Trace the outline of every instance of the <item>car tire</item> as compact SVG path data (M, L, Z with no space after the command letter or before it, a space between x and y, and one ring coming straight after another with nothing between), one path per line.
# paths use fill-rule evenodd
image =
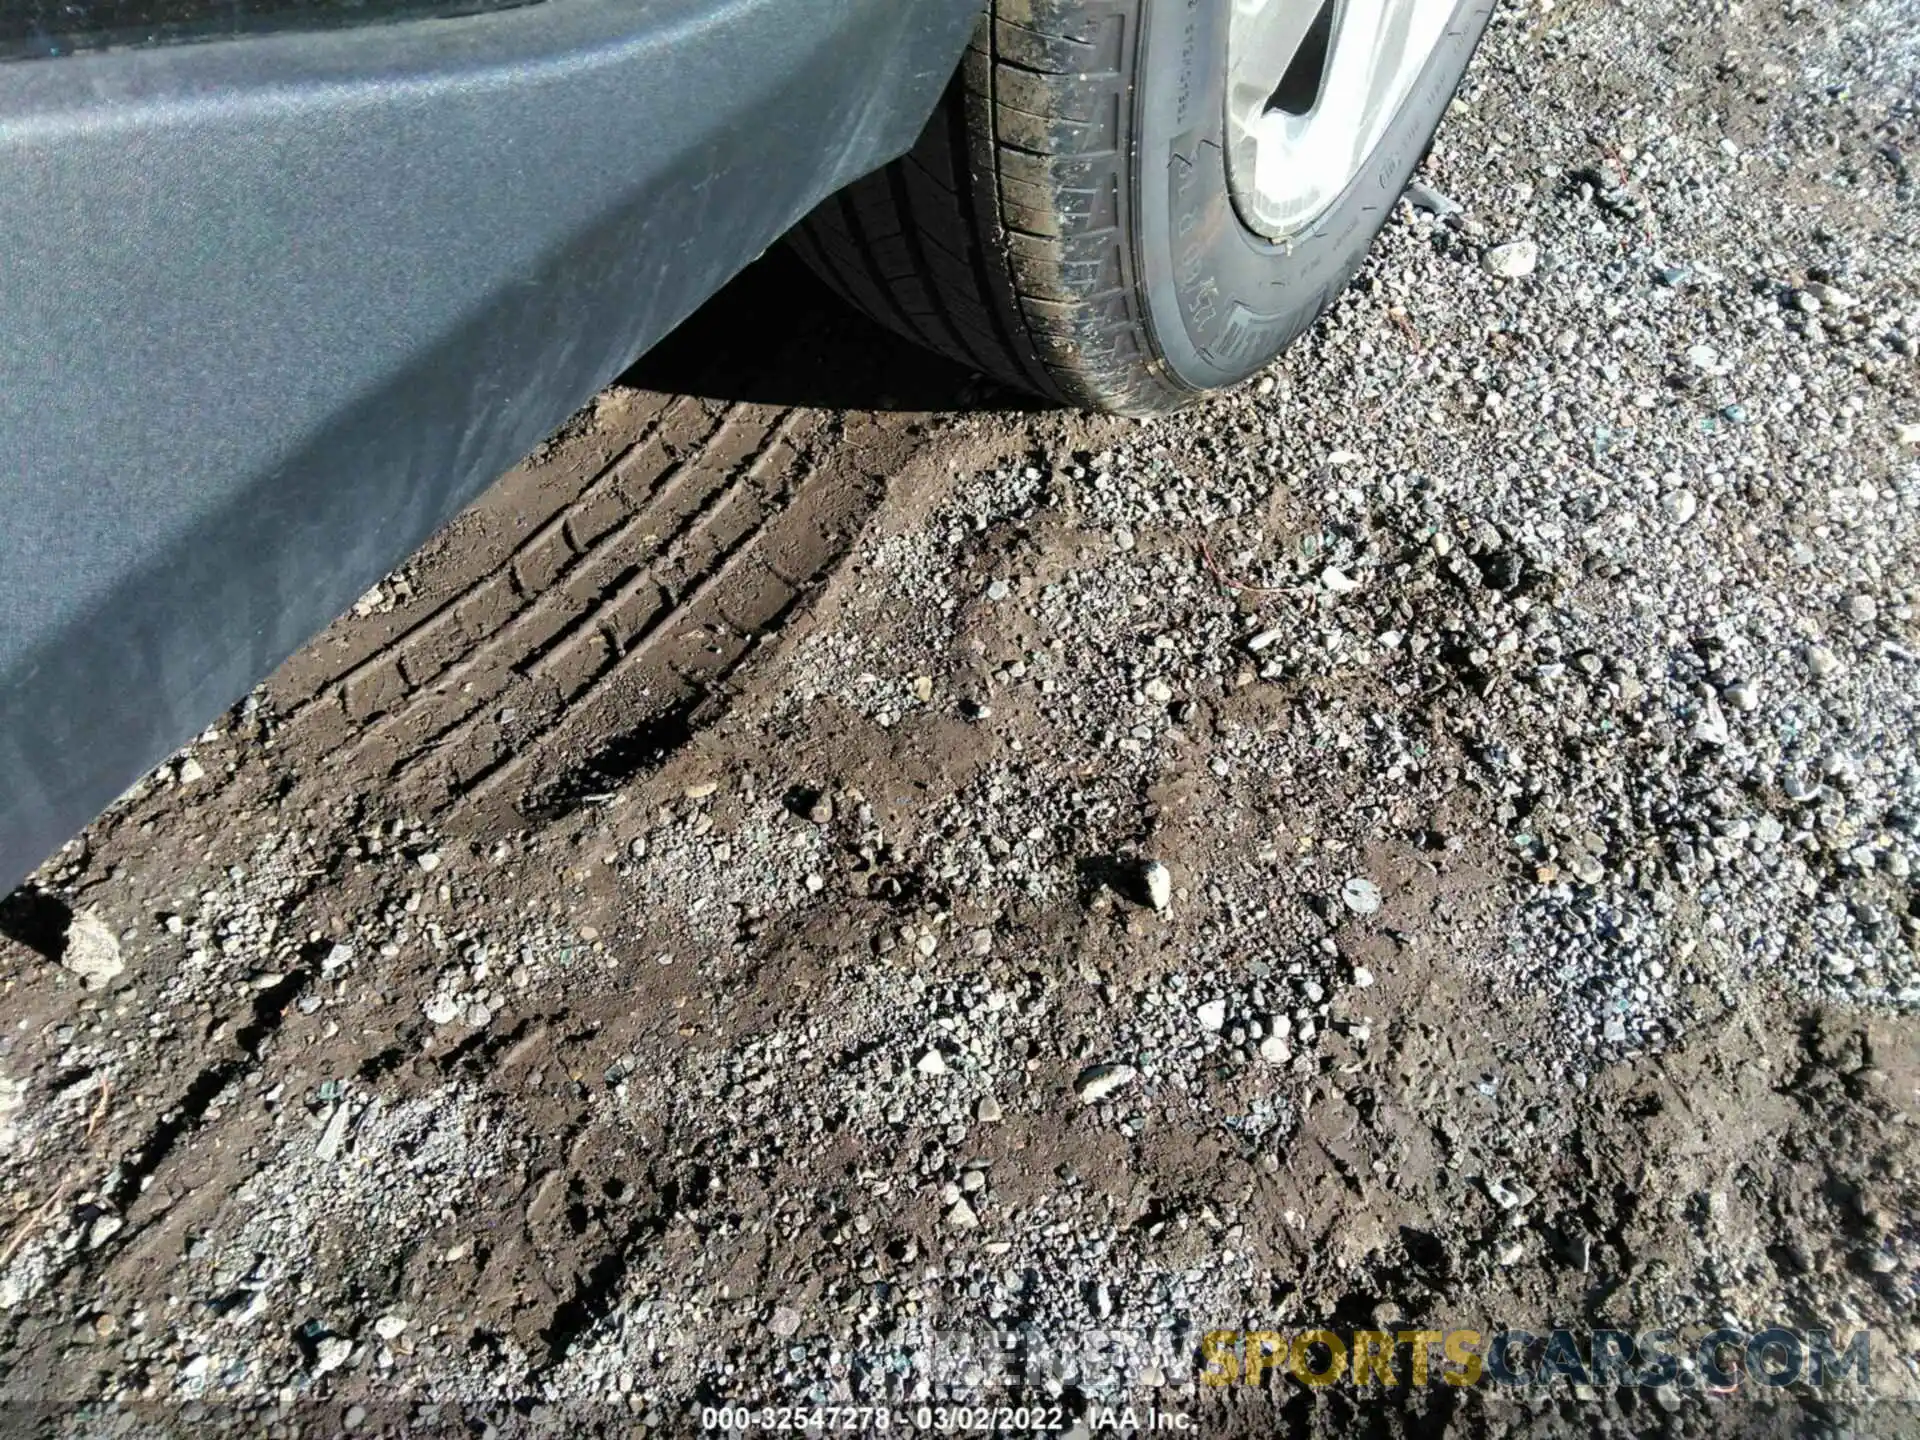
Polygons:
M1131 415L1166 411L1257 372L1301 333L1349 281L1424 153L1488 20L1494 0L1461 0L1424 22L1422 56L1404 59L1401 100L1376 106L1378 140L1357 157L1338 196L1290 234L1258 233L1243 217L1228 170L1227 51L1232 0L994 0L944 100L910 153L830 198L801 224L791 241L807 264L845 297L881 323L978 371L1064 404Z

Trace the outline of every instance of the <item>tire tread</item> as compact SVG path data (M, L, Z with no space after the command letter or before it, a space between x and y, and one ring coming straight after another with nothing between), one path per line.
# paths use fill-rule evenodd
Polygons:
M1142 5L1136 0L994 0L939 108L907 157L855 183L815 211L797 233L796 253L832 287L887 327L995 379L1075 406L1128 413L1162 412L1197 395L1169 376L1151 344L1136 288L1125 165L1130 149L1133 55Z

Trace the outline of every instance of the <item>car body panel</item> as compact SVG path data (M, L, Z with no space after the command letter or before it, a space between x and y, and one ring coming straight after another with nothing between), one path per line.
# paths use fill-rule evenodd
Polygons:
M952 73L976 17L972 0L548 0L481 16L15 62L0 75L0 672L0 887L10 885L161 759L239 698L829 192L908 146Z

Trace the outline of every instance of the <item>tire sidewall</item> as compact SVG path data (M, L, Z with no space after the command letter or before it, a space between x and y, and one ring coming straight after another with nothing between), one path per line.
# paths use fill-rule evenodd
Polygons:
M1225 171L1226 45L1231 0L1143 0L1144 22L1135 86L1137 263L1153 345L1176 381L1199 390L1234 384L1261 367L1305 329L1350 279L1421 159L1493 9L1494 0L1461 0L1412 91L1356 177L1309 230L1280 245L1247 230L1232 202Z

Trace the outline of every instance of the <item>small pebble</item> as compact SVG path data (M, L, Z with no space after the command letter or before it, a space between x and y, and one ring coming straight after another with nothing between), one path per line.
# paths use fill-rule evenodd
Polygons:
M351 1356L353 1348L352 1341L343 1336L331 1335L323 1337L317 1342L312 1370L316 1376L328 1374L344 1365Z
M1343 904L1356 915L1369 916L1382 909L1383 895L1378 885L1367 877L1356 876L1348 879L1342 886L1341 897Z
M1537 243L1529 239L1522 239L1488 248L1482 256L1482 265L1489 273L1502 278L1521 278L1532 274L1537 267L1539 255Z
M1105 1063L1091 1066L1082 1071L1076 1082L1076 1092L1083 1103L1094 1104L1133 1081L1137 1073L1132 1066L1122 1063Z
M1155 911L1166 912L1172 903L1172 877L1168 867L1157 861L1149 861L1141 867L1141 880L1149 903Z

